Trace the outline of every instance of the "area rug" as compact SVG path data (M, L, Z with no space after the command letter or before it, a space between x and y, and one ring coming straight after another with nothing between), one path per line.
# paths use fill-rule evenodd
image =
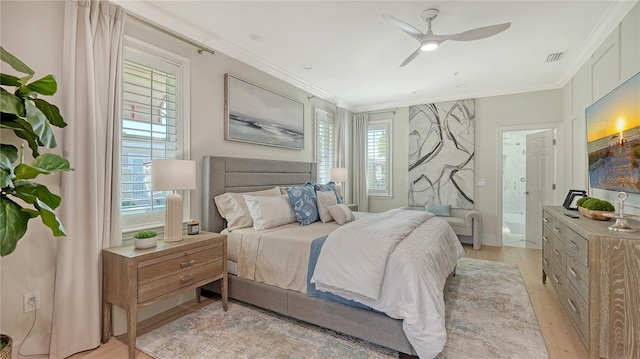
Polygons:
M397 352L326 329L295 320L242 303L230 301L227 313L221 310L221 301L211 304L139 337L136 344L138 349L157 359L263 358L398 358ZM529 359L548 358L546 348L526 290L517 266L511 264L464 258L458 262L457 274L452 280L446 295L446 324L448 336L445 350L437 357L443 359L492 358L524 358Z

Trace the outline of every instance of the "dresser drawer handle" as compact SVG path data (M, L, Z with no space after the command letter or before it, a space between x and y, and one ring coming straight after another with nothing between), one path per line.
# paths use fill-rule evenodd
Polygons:
M576 272L573 268L569 266L568 268L571 273L575 278L579 278L579 277Z
M552 275L553 278L557 284L560 284L558 277L556 275Z
M186 261L181 263L181 267L183 268L188 267L194 264L195 262L195 260L189 260L191 261Z
M545 223L549 223L549 220L547 218L543 218L543 222Z
M560 253L555 247L553 250L553 252L559 255L561 255L561 251Z
M562 232L561 231L561 229L559 227L555 226L552 228L558 233Z
M543 235L542 238L544 242L548 242L548 238L547 237Z
M575 241L571 240L570 241L570 242L574 247L575 248L579 249L580 248L579 246Z
M548 265L548 260L547 259L543 259L543 263L546 265Z
M181 284L182 283L185 283L189 281L193 280L194 277L191 275L187 275L189 276L186 276L180 279Z
M578 310L575 306L572 300L571 299L567 299L567 301L570 306L575 313L578 313Z

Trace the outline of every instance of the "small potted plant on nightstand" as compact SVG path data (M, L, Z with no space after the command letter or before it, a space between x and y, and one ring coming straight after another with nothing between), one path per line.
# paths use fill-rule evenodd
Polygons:
M157 242L157 234L155 231L148 230L144 231L140 231L134 235L134 244L135 248L139 249L143 249L150 248L156 246Z

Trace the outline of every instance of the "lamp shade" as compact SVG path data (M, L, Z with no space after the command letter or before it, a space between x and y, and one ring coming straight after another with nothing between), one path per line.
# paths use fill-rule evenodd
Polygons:
M346 182L347 180L347 169L345 168L331 168L330 173L330 179L335 182L339 183Z
M152 190L156 191L171 190L192 190L196 189L196 161L190 160L160 159L162 160L153 160L151 163Z

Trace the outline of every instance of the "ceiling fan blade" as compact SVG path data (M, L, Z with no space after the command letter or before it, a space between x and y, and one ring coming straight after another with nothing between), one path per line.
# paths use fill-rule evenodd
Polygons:
M400 67L404 67L406 65L418 56L422 51L420 47L414 52L406 59L404 61L400 66Z
M397 26L403 31L419 41L424 34L420 31L414 27L390 15L386 13L382 13L382 17L390 21Z
M504 31L510 27L511 23L506 23L482 27L470 30L457 34L447 36L447 39L457 41L471 41L486 38L497 34Z

